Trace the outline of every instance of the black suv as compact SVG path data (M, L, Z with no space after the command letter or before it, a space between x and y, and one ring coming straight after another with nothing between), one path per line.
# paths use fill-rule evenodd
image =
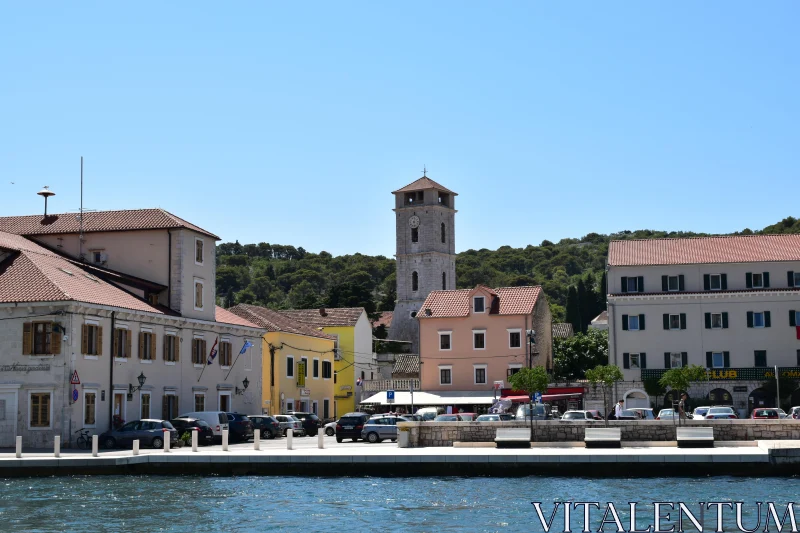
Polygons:
M306 412L289 412L285 414L291 415L301 420L306 436L312 437L317 435L321 426L323 425L321 420L315 414Z
M192 428L198 428L198 444L213 444L214 436L211 426L203 420L191 418L180 418L169 421L179 433L179 438L185 432L189 432L196 431Z
M254 431L261 431L261 438L270 439L278 438L282 435L279 422L274 417L266 415L247 415L254 427Z
M354 442L361 438L361 434L365 423L369 420L370 415L365 413L348 413L340 418L337 422L336 429L336 439L338 443L341 443L344 438L351 438Z
M228 418L229 432L231 441L237 440L246 442L248 440L253 438L254 434L254 429L252 423L247 416L237 413L226 413Z

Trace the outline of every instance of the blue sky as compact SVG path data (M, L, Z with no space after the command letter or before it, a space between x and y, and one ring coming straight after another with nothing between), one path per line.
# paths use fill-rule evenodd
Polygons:
M394 254L393 191L419 177L425 164L431 178L458 192L456 249L520 246L587 234L640 228L720 232L762 227L797 213L800 106L800 2L575 3L438 1L390 3L210 3L3 3L0 17L0 215L40 214L43 201L34 193L47 183L56 193L50 211L70 211L79 208L79 156L85 156L85 207L96 209L162 207L230 240L292 244L314 252Z

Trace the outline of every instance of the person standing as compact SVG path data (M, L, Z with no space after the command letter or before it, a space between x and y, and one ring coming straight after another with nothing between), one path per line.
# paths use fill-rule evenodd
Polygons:
M615 407L614 414L614 418L619 421L622 415L623 407L623 401L621 398L616 405Z
M681 393L680 400L678 404L679 416L680 419L687 419L686 411L686 407L687 407L686 403L688 397L686 393Z

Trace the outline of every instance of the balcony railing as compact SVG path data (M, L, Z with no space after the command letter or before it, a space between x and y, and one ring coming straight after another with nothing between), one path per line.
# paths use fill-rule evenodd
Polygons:
M366 380L362 382L362 388L363 392L379 392L389 390L408 391L412 383L414 391L418 391L420 387L420 379L386 379L384 380Z
M728 381L736 380L751 381L762 381L775 378L774 367L743 367L741 368L721 368L707 369L706 371L709 381L716 381L723 380ZM800 367L778 367L779 376L792 379L796 379L800 378ZM669 369L641 369L641 380L658 379Z

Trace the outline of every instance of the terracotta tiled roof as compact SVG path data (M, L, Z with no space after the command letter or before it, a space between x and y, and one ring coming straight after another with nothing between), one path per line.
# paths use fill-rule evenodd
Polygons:
M168 314L163 308L151 305L135 296L85 271L81 267L18 235L0 232L0 256L8 254L0 263L0 302L9 303L74 301L160 314Z
M574 336L573 325L570 323L553 323L552 326L552 334L553 338L568 338Z
M366 311L361 307L354 308L331 308L290 310L280 311L280 313L294 320L299 321L317 327L351 327L355 326L359 318Z
M265 329L270 332L282 332L315 337L331 340L335 340L336 337L326 334L315 328L287 317L283 313L266 308L247 304L240 304L228 309L229 312L257 325L258 326Z
M474 289L467 289L440 291L434 291L430 293L421 307L417 316L422 319L444 317L460 317L469 315L471 307L471 295L482 287L478 286ZM531 313L542 290L540 286L524 286L522 287L507 287L491 289L496 295L497 302L487 302L487 307L492 314L507 315L519 315ZM427 314L427 309L431 309L431 315Z
M219 237L172 214L162 209L148 209L84 212L84 232L97 232L166 229L174 229L185 228L206 235L219 241ZM64 213L45 216L40 215L5 217L0 217L0 231L21 235L37 235L79 233L80 227L77 213Z
M259 326L219 306L215 306L215 322L248 327L259 329Z
M427 177L421 177L415 181L393 192L393 194L399 193L425 190L430 189L435 189L455 195L458 194L448 189Z
M379 318L372 323L372 327L375 328L380 326L384 326L388 329L391 325L393 317L393 311L385 311L381 313Z
M683 238L630 240L610 241L608 261L609 266L641 266L695 264L794 261L800 260L800 234L788 234L784 235L747 235Z
M420 369L420 359L419 355L413 354L397 354L395 360L392 371L392 376L395 377L412 377L410 376L418 377Z

